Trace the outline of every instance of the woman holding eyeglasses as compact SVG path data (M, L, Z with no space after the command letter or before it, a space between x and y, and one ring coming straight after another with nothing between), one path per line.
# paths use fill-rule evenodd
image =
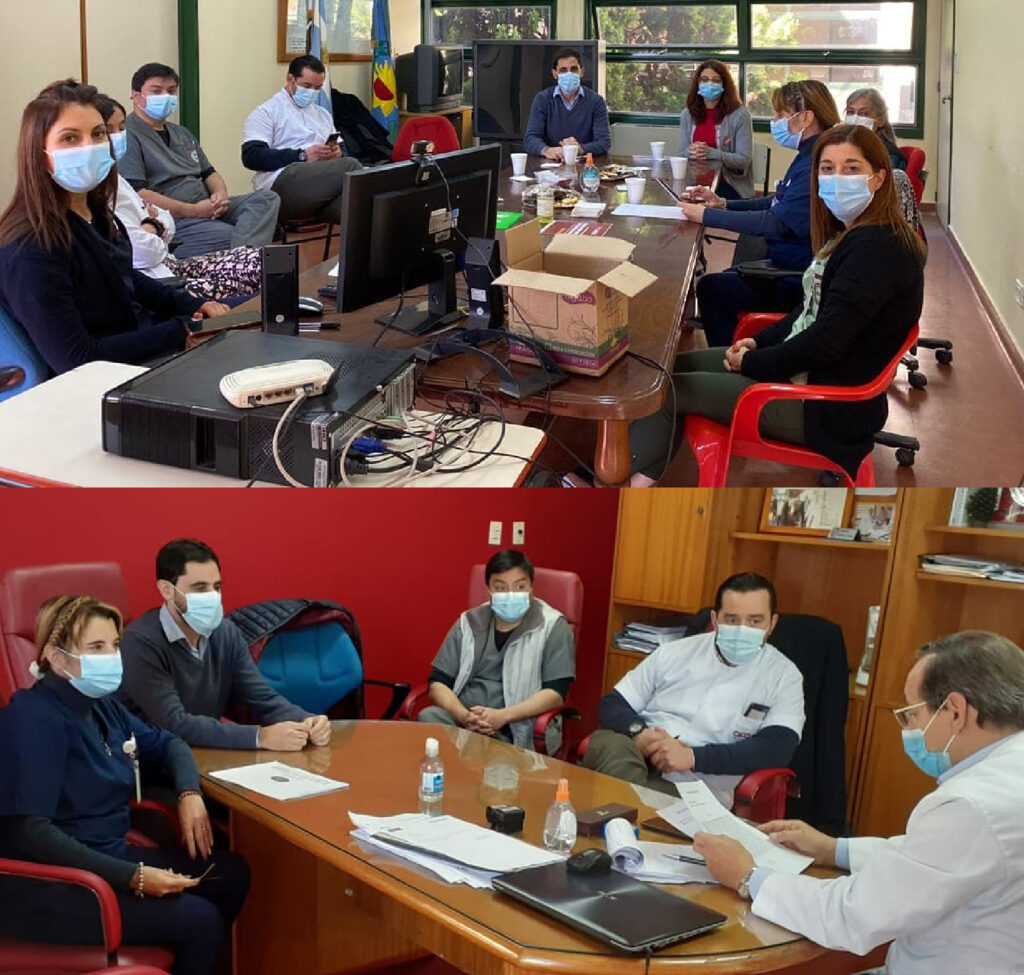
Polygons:
M700 64L693 74L685 105L680 116L680 154L696 160L720 162L722 170L717 192L722 199L745 199L755 196L752 170L753 136L751 116L740 100L736 85L726 65L719 60L709 59Z
M733 260L737 262L767 257L775 268L793 270L791 277L752 280L741 277L735 267L719 273L704 275L696 286L701 318L709 348L730 344L740 311L788 311L800 301L800 277L812 260L810 217L811 158L818 135L840 122L837 108L827 88L818 81L789 82L771 93L776 115L770 125L775 142L798 153L772 196L732 201L703 188L694 191L700 203L679 202L686 218L710 228L733 231L742 235Z
M122 616L117 609L89 597L59 596L44 602L36 621L37 657L30 669L38 681L31 689L18 691L0 714L0 856L89 870L108 882L117 895L125 944L164 944L175 952L173 975L207 975L215 970L219 954L248 891L249 875L245 861L230 852L213 851L212 829L199 788L199 772L185 742L136 718L110 696L120 685ZM20 939L51 943L102 944L102 934L94 895L82 887L0 876L0 931ZM130 847L124 838L130 827L129 803L156 772L171 778L178 797L178 815L185 847L173 850Z

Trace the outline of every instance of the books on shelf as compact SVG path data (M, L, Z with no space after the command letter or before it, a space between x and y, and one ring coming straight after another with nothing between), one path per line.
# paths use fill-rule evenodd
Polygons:
M662 644L684 638L688 633L688 628L684 625L667 625L663 626L642 622L630 622L625 625L624 629L613 637L613 646L619 649L630 650L643 653L650 653Z
M1024 564L994 560L968 555L946 554L928 554L920 556L920 568L926 572L939 575L987 579L994 581L1024 584Z

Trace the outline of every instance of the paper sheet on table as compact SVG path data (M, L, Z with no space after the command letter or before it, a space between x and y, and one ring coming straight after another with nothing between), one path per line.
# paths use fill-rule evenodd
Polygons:
M736 839L752 855L757 866L770 868L784 873L799 874L813 863L813 858L804 856L770 841L764 834L736 817L719 802L703 781L675 783L682 799L680 803L662 810L659 815L682 830L681 819L689 817L696 821L699 830Z
M697 857L690 845L674 843L642 842L637 839L632 825L623 818L617 818L609 821L605 826L605 840L606 848L615 868L637 879L658 883L716 883L705 866L686 862L675 858L681 855Z
M621 217L633 216L660 219L677 220L686 220L681 210L675 206L663 206L657 205L624 203L618 205L612 214Z
M328 276L334 277L338 277L340 262L335 264L335 266L328 272Z
M268 762L211 772L211 777L232 783L277 800L287 800L309 797L348 788L348 783L332 779L289 766L280 762Z
M659 811L667 807L678 803L678 798L645 786L631 783L631 787L643 804L651 808Z
M531 175L525 174L515 175L509 177L510 181L523 182L535 181L535 177Z
M383 842L447 860L460 866L496 873L559 862L565 859L558 854L537 848L518 839L451 816L430 816L423 814L408 814L402 817L373 817L349 812L351 822Z
M462 883L478 889L491 889L491 879L498 874L492 872L475 870L457 865L445 860L388 843L375 837L364 828L358 828L352 831L352 835L366 845L379 849L391 855L423 867L448 883Z

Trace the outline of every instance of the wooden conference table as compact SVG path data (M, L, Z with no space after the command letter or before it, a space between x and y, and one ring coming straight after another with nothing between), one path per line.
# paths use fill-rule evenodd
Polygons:
M609 234L635 243L634 262L657 275L658 280L629 303L630 350L653 360L670 371L679 347L684 306L693 278L702 226L685 221L612 216L611 211L626 199L616 183L603 184L598 194L609 205L599 220L614 225ZM626 355L600 377L574 375L551 391L522 401L531 410L597 422L598 430L593 467L600 480L609 484L623 483L630 474L628 422L651 414L661 407L668 392L664 375L650 365ZM423 377L420 388L439 392L479 385L493 393L497 386L485 363L473 356L464 354L431 364ZM369 344L381 330L373 316L392 312L393 300L343 315L329 314L324 317L342 322L340 330L321 333L324 339ZM652 166L649 177L662 176L677 193L692 184L714 185L717 180L717 165L691 162L684 180L673 181L668 159L656 163L648 157L624 157L622 163ZM520 211L523 188L533 184L511 181L511 170L505 170L499 184L499 209ZM337 280L327 275L337 262L332 259L309 270L300 277L300 292L311 295L320 287ZM429 340L390 330L379 341L382 346L408 349ZM652 178L648 178L643 203L662 205L674 204L670 194ZM530 156L526 173L534 173L544 159ZM535 367L515 365L512 371L521 375ZM556 219L570 219L556 211ZM527 210L524 219L532 219L533 213Z
M524 840L541 846L543 819L560 777L569 778L572 801L577 811L616 801L639 807L641 820L653 814L627 783L458 729L404 722L336 721L331 746L284 754L195 749L205 793L230 808L232 846L246 857L252 870L252 889L235 930L235 970L238 975L279 975L283 972L335 975L369 970L375 965L399 965L431 954L472 975L507 975L543 972L555 975L636 975L646 972L644 959L624 955L496 892L445 883L424 869L352 838L348 810L377 816L416 811L418 771L427 734L438 737L446 774L443 812L484 825L486 805L506 802L526 809ZM806 975L845 975L870 967L863 958L826 950L751 914L748 903L720 886L689 885L663 887L725 913L730 920L719 930L654 954L649 966L652 973L702 972L711 975L776 972ZM280 802L209 777L210 771L275 760L350 783L349 789L302 800ZM596 841L580 840L577 850Z

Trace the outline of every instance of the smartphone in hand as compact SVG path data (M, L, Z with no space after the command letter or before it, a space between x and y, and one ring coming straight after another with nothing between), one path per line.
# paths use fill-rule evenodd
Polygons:
M334 132L329 135L325 141L325 145L330 146L338 145L342 148L344 148L344 141L341 132Z

